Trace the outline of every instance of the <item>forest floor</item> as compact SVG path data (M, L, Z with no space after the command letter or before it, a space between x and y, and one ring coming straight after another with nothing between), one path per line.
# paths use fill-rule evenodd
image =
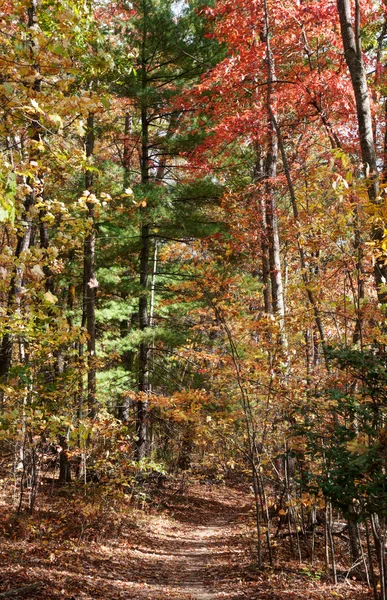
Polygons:
M64 488L48 495L46 490L33 517L14 517L4 504L0 519L1 535L0 540L0 599L8 591L21 588L19 597L32 599L103 600L131 599L142 600L293 600L337 598L355 600L372 598L369 590L362 584L347 578L334 587L318 561L312 568L305 555L304 562L292 558L287 539L274 540L275 561L273 566L258 570L255 565L252 496L241 487L192 483L183 490L171 486L159 492L152 502L133 508L133 500L124 511L120 502L99 492L87 500L80 494L76 497ZM36 583L36 588L25 587Z

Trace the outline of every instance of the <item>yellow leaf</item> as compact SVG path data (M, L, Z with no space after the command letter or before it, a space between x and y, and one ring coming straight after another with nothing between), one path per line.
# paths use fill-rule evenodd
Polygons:
M42 109L39 106L38 102L36 100L32 99L31 100L31 104L39 113L43 113Z
M84 121L80 120L76 122L75 127L77 132L79 136L83 137L86 133L86 130Z
M40 266L40 265L36 264L31 270L31 273L35 279L39 280L43 279L45 275L44 272Z
M58 300L58 298L53 294L49 291L46 291L44 295L44 299L48 302L52 304L55 304Z

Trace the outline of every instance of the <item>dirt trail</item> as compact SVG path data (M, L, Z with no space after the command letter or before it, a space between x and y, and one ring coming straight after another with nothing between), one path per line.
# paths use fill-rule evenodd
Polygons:
M243 540L244 515L251 505L242 492L235 490L199 486L190 489L177 503L175 498L168 516L153 517L146 540L135 549L142 555L146 565L144 572L144 584L152 589L149 599L164 600L168 598L179 598L183 600L215 600L222 598L236 599L245 597L242 591L236 593L229 588L235 588L235 569L239 564L244 553ZM145 593L144 600L149 597Z
M304 563L294 559L288 539L282 539L280 544L273 537L274 565L257 570L252 549L255 543L254 527L247 513L252 510L253 500L249 494L233 487L192 484L181 493L174 483L162 491L145 512L133 507L133 503L101 506L97 501L87 505L84 498L67 503L65 488L47 501L36 515L15 519L10 512L3 521L3 536L0 529L0 592L38 584L39 588L22 597L31 600L316 600L330 600L334 597L349 600L365 600L373 595L362 583L346 579L336 586L332 584L331 577L323 573L323 537L316 538L316 550L322 558L312 569L309 561L307 539L302 548Z
M0 538L0 591L18 589L37 582L40 586L28 596L29 600L218 600L222 599L239 600L247 597L241 592L240 569L242 557L246 557L245 536L246 511L251 508L251 500L241 491L224 487L195 484L187 487L182 494L172 486L161 492L158 506L144 512L129 506L127 516L120 512L116 521L103 522L82 516L58 499L58 509L66 512L57 514L52 510L35 514L31 527L23 519L17 522L20 532L10 528L10 533ZM110 519L115 515L112 508ZM94 508L91 504L89 516Z

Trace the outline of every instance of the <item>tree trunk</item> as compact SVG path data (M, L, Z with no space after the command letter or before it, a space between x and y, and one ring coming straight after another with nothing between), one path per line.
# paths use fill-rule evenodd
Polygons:
M33 242L33 228L32 211L35 204L43 199L43 188L44 182L42 172L37 172L35 176L28 177L26 182L31 190L25 197L22 217L21 221L24 225L24 229L19 230L17 236L17 243L15 253L16 264L21 255L29 249ZM29 42L30 55L37 75L32 85L32 99L41 91L40 67L36 60L39 49L34 35L38 27L37 11L39 4L38 0L32 0L27 10L27 22L30 33ZM24 264L18 264L14 269L9 288L7 302L7 317L10 319L15 310L20 310L20 296L24 275ZM12 331L8 331L3 336L0 347L0 384L4 384L7 380L12 361L13 339ZM39 143L42 131L39 114L37 111L31 118L29 131L31 140ZM37 161L39 157L39 151L33 145L29 154L29 161ZM4 401L4 390L0 389L0 410Z
M59 439L60 448L59 461L59 483L66 483L71 482L71 467L69 462L67 453L68 447L66 436L60 436Z
M84 243L84 263L83 286L83 307L82 326L86 328L88 337L87 342L88 362L87 401L89 417L94 418L96 414L96 378L95 355L96 332L95 315L95 303L97 282L95 276L95 207L92 200L87 200L88 218L88 222L89 230L86 235ZM86 157L91 160L94 150L94 115L89 113L87 121L87 129L85 143ZM85 176L85 189L91 193L93 185L93 171L87 170Z
M356 103L357 115L361 150L364 166L371 179L371 184L369 188L370 194L375 201L378 191L378 187L376 157L372 125L371 107L366 77L366 72L362 56L361 48L359 18L359 7L358 0L355 0L356 11L355 26L353 25L351 13L351 0L337 0L338 10L340 19L341 33L344 49L345 58L349 69Z
M136 456L139 461L147 456L148 416L149 372L149 349L146 341L142 340L139 345L138 370L138 390L140 397L137 403L136 444ZM145 205L141 210L142 221L140 239L140 285L139 308L139 324L141 332L145 332L149 325L148 308L148 289L150 252L150 226L148 222L148 211ZM146 105L143 100L141 112L141 182L145 187L149 182L149 125ZM142 66L142 88L145 93L147 86L146 63L144 58Z
M149 364L148 366L149 350L148 346L145 341L141 341L139 347L139 355L138 390L142 396L137 405L137 456L139 461L147 455L148 402L147 396L149 391ZM143 224L141 231L140 279L140 283L141 289L139 301L139 315L140 331L144 332L147 328L149 324L148 319L148 306L147 293L149 274L150 242L149 237L149 224Z
M268 148L265 163L266 193L266 218L268 237L270 272L273 314L278 318L280 332L279 339L281 347L286 353L287 343L285 328L285 310L281 258L276 197L271 181L276 177L277 171L278 149L278 141L272 117L275 112L275 99L273 91L273 84L276 80L274 59L271 48L270 42L269 19L266 0L264 4L265 16L264 26L261 35L261 40L266 43L267 81L268 141Z
M130 177L131 159L133 151L130 138L131 133L132 129L132 119L130 113L126 113L125 117L124 136L123 159L124 177L123 181L125 190L130 184Z
M367 82L367 76L362 54L360 31L360 9L359 0L355 0L355 24L353 24L351 12L351 0L337 0L338 11L340 20L341 34L346 62L349 70L356 103L358 127L360 141L361 153L365 174L368 179L368 194L371 202L378 203L378 197L379 185L377 165L370 99ZM374 275L379 301L382 305L387 303L387 267L383 258L376 260ZM373 232L373 239L379 243L384 237L384 227L375 226Z
M266 212L266 205L262 197L260 202L262 226L261 242L262 260L262 277L263 287L264 309L267 314L271 314L272 312L271 290L270 275L269 246L269 241Z
M376 554L378 559L379 572L380 590L380 600L386 600L387 596L386 585L386 571L385 548L384 544L385 540L385 531L384 527L381 523L378 515L372 513L371 518L371 524L375 547Z

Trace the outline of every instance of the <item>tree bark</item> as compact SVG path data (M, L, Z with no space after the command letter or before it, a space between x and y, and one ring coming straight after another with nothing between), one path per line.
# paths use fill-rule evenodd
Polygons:
M33 227L32 210L35 204L43 199L43 190L44 182L42 173L38 171L35 176L27 177L27 183L31 190L25 197L21 221L24 226L18 230L15 254L15 263L29 248L33 242ZM32 0L27 10L27 22L30 33L28 42L31 60L37 74L32 85L32 97L40 93L41 87L40 69L36 59L39 49L34 34L38 26L38 19L37 12L40 4L39 0ZM24 264L18 264L14 269L9 288L7 302L7 317L10 319L15 310L20 310L20 296L24 275ZM4 384L7 380L12 361L13 341L13 332L9 331L3 335L0 347L0 384ZM37 111L32 117L29 132L30 139L35 142L40 141L42 131L39 114ZM29 161L37 161L39 157L39 151L32 148L29 154ZM4 402L4 390L0 388L0 410Z
M270 314L272 313L271 291L270 276L269 245L269 240L267 220L266 209L266 203L263 194L259 194L259 209L261 216L261 241L262 263L262 273L263 293L265 313ZM265 178L265 162L262 151L262 149L257 143L256 150L256 159L253 176L255 183L262 182Z
M371 108L366 77L366 72L362 56L359 26L359 7L358 0L355 0L356 9L355 26L353 25L351 11L351 0L337 0L338 10L340 19L341 33L347 65L349 69L356 103L358 125L362 157L365 169L369 170L369 175L371 179L371 183L369 190L371 197L375 200L378 193L378 187L376 157L372 125L372 121Z
M60 449L59 460L59 483L66 483L71 482L71 466L69 462L67 453L68 447L66 436L62 435L59 438Z
M326 358L326 340L324 328L318 304L311 287L307 272L308 271L304 248L303 247L298 238L297 243L298 251L300 259L300 264L302 271L302 277L306 290L308 299L313 311L316 327L319 333L321 343L323 348L324 355ZM294 219L298 222L299 216L298 206L290 170L280 129L275 114L271 113L273 124L276 131L284 169L291 201L292 210Z
M261 34L261 39L266 45L267 77L268 144L266 157L264 165L264 174L266 181L265 189L266 193L266 204L265 208L270 270L271 290L272 310L278 319L280 331L280 343L283 349L287 347L285 327L285 310L280 243L278 225L277 205L272 183L277 174L278 144L276 132L272 122L271 115L275 108L275 98L273 94L273 84L276 80L274 58L271 50L268 11L266 0L264 4L265 18L264 25Z
M89 231L87 232L84 243L84 262L83 285L83 305L82 326L86 328L88 337L87 342L88 359L87 392L87 400L89 417L94 418L96 414L96 367L95 365L96 345L95 303L97 282L95 276L95 206L92 199L87 201ZM94 115L89 113L87 121L87 128L85 141L86 159L91 159L94 152ZM93 171L87 170L85 176L85 189L91 193L93 186Z
M137 438L137 456L138 460L144 459L147 454L148 412L149 372L149 350L148 345L145 341L141 341L139 346L138 375L138 391L141 395L141 399L137 401L137 426L136 430ZM141 288L139 302L139 315L140 331L145 332L149 325L148 316L148 301L147 297L149 273L150 243L149 236L149 224L143 224L141 228L140 272L140 284Z
M136 456L139 461L147 456L148 448L148 419L149 369L149 349L146 341L142 340L139 345L138 368L138 390L140 397L137 403L136 442ZM148 210L145 205L141 210L142 222L140 236L140 285L139 308L139 324L141 332L145 332L149 325L148 308L148 294L150 249L150 225L148 221ZM146 69L145 49L143 47L142 66L142 87L143 95L141 111L141 183L144 187L149 184L149 126L145 94L148 85ZM144 31L144 43L146 33Z
M125 190L130 184L130 177L131 159L133 151L131 144L130 136L132 131L132 118L129 112L125 114L124 136L123 159L124 176L123 181Z
M353 23L351 11L351 0L337 0L338 11L340 20L341 34L346 62L349 70L356 104L358 127L362 159L364 166L364 172L367 179L367 188L370 201L377 204L378 202L379 183L372 118L370 98L367 82L367 76L362 54L360 31L360 9L359 0L355 0L355 23ZM379 301L382 305L387 303L387 267L383 258L377 260L374 269L374 276ZM384 238L384 227L375 226L373 232L373 238L377 243Z

